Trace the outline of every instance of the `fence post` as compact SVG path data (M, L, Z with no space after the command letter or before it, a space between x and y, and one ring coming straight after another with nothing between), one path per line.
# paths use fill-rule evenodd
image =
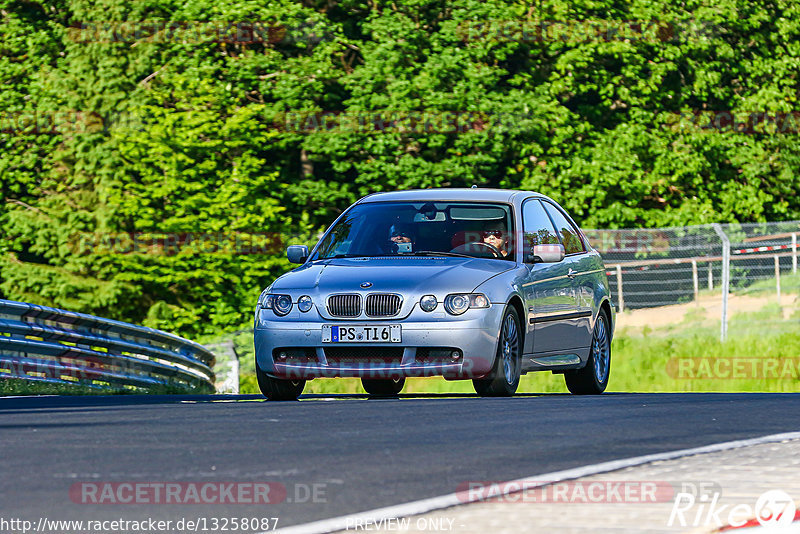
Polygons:
M792 271L795 275L797 272L797 233L792 233Z
M622 284L622 272L621 265L616 265L616 271L617 289L618 295L619 311L622 312L624 311L624 302Z
M694 296L695 304L699 306L699 290L698 269L696 260L692 260L692 270L693 282Z
M712 262L708 260L708 291L713 290L713 279L712 266Z
M218 355L225 355L226 359L218 359L216 363L216 374L217 382L214 387L218 393L229 393L238 394L240 385L239 380L239 361L237 352L232 339L231 339L205 347Z
M778 305L780 308L781 302L781 294L780 275L780 271L779 256L775 254L774 259L774 264L776 283L776 289L777 295Z
M722 303L720 341L725 341L727 334L727 317L728 299L730 280L730 241L728 237L724 232L720 224L714 223L712 227L722 241L723 253L722 258Z

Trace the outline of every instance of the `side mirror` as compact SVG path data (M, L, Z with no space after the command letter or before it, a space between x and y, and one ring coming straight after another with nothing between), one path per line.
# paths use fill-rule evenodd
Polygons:
M563 260L565 256L565 250L562 244L545 244L541 245L534 245L532 253L527 258L529 263L557 263Z
M287 248L287 257L290 263L297 264L303 264L307 259L309 255L309 250L307 246L303 245L292 245Z

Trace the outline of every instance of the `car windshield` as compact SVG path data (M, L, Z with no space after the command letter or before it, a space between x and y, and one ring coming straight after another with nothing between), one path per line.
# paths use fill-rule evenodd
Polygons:
M351 208L325 236L312 259L321 259L351 257L447 255L513 260L513 252L510 238L513 228L510 206L503 204L464 202L378 202L359 204Z

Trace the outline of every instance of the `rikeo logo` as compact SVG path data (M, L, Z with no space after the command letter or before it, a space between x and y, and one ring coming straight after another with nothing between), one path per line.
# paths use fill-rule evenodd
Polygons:
M787 529L798 517L796 505L790 495L780 490L771 490L762 494L757 500L754 507L743 502L732 507L727 504L723 505L719 504L720 494L715 492L710 498L706 495L702 495L699 499L691 493L677 493L667 525L671 526L692 527L709 526L721 527L728 526L737 528L747 526L755 526L760 525L767 528L769 532L791 532Z

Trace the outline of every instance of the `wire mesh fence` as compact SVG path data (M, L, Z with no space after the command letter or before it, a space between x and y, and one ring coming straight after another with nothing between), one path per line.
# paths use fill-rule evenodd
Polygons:
M798 240L800 236L800 221L736 224L719 224L679 227L643 229L586 230L587 237L604 258L614 299L620 311L681 305L693 303L706 309L720 320L722 340L727 337L727 326L730 312L758 311L753 308L772 303L776 318L800 321L800 277L798 273Z

